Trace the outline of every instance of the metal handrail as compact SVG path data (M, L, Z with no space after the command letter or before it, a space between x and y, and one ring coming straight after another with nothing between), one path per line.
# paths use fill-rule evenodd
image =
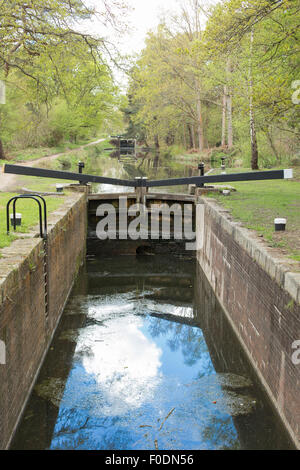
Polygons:
M47 236L47 208L45 199L41 195L35 194L27 194L25 195L20 195L12 197L7 203L6 209L7 225L7 233L9 236L10 230L10 222L9 213L10 205L13 201L13 220L14 232L16 229L16 203L18 199L31 199L36 201L38 205L39 209L39 215L40 237L46 240ZM38 200L41 199L43 203L44 211L44 232L43 229L43 224L42 207L41 202Z

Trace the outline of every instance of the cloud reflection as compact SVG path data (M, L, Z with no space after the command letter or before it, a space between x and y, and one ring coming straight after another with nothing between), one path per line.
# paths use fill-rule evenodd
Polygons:
M105 396L102 413L113 415L119 414L124 410L138 408L144 403L151 399L162 376L160 369L162 365L161 361L162 351L155 343L150 341L141 331L143 320L135 315L126 315L126 317L114 317L105 322L106 328L96 325L92 325L82 331L79 337L75 353L81 356L81 362L87 374L93 375L102 392ZM93 306L93 314L98 320L104 314L103 307L97 311ZM126 306L115 305L115 309L110 305L111 312L126 310Z

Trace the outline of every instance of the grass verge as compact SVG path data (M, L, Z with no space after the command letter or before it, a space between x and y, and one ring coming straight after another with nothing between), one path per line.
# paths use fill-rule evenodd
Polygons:
M28 200L19 200L16 204L16 212L21 213L22 215L22 226L17 228L16 232L19 234L24 233L28 233L34 226L38 224L39 218L39 212L38 207L35 201L26 199ZM12 226L10 235L7 235L6 222L6 205L10 198L18 194L10 193L0 193L0 249L10 245L12 241L17 238L14 234ZM45 197L47 205L47 215L60 207L64 201L64 197ZM12 213L12 203L9 211Z
M49 147L29 148L10 152L9 160L0 160L1 163L11 163L11 164L19 162L33 161L41 158L77 149L84 145L91 143L97 140L97 137L90 139L81 139L76 143L66 142L54 147Z
M232 183L228 183L238 191L232 192L229 197L221 194L211 193L207 195L214 198L224 207L230 211L234 219L242 221L245 227L254 230L267 241L269 246L279 248L282 253L295 260L300 262L300 167L294 168L294 178L291 180L272 180ZM282 232L274 232L274 218L282 217L287 219L286 231ZM228 169L226 173L235 172L252 171L249 169Z

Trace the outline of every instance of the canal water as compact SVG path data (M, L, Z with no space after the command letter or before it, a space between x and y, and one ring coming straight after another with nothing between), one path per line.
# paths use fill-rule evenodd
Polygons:
M265 396L234 335L222 310L195 260L165 256L125 256L98 260L90 259L82 270L69 300L12 444L11 449L145 450L192 449L287 449L292 447L285 431Z
M113 178L134 180L137 177L146 177L150 180L196 176L199 174L198 165L198 159L192 156L188 157L173 157L165 152L156 152L152 150L143 151L142 149L138 149L132 153L126 154L122 154L119 152L100 149L96 146L89 148L90 154L85 163L84 173ZM133 192L134 188L130 187L109 185L107 184L93 184L92 187L93 192ZM183 185L152 188L150 192L165 192L188 193L188 185ZM73 162L67 167L61 166L59 169L77 172L77 161ZM209 161L204 168L208 171L210 167Z
M39 164L39 167L55 170L70 171L76 173L78 172L78 161L83 160L85 164L84 173L94 175L120 179L126 179L133 180L137 177L146 177L151 180L196 176L199 174L198 165L198 159L192 155L183 157L181 156L176 157L172 156L166 152L161 152L137 150L133 155L123 155L117 152L113 152L106 150L100 145L95 145L90 147L84 152L73 155L72 153L66 154L54 160L50 159ZM39 177L23 176L18 176L18 186L41 191L55 191L56 183L70 184L70 180L56 180ZM134 192L134 187L119 186L104 184L92 184L92 192L96 193L101 192L117 193L122 192ZM188 193L188 185L178 186L151 188L151 192L165 192ZM205 171L210 170L210 163L206 162L205 167Z
M154 180L195 176L199 176L198 163L198 159L179 157L175 158L165 153L152 150L145 151L137 149L134 153L129 152L126 154L115 151L108 154L111 163L105 175L109 177L115 177L113 174L119 173L119 178L130 179L137 177L146 177L150 180ZM180 185L178 186L164 186L151 188L151 192L163 192L188 193L188 185ZM133 188L120 187L102 184L94 186L95 192L111 192L112 188L115 188L115 191L133 191ZM206 161L206 172L211 166ZM94 173L94 167L90 170Z

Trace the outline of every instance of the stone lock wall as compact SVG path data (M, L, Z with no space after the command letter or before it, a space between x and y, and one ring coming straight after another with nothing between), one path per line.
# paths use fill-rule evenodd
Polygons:
M200 210L197 210L198 217L197 226L198 261L213 289L267 392L297 447L300 447L300 365L294 364L292 360L294 342L300 339L300 276L298 263L281 258L275 250L266 247L263 241L252 232L242 227L240 223L231 221L228 211L223 210L212 201L200 198Z
M44 242L39 238L19 239L13 242L11 246L2 250L0 261L0 340L5 347L5 364L0 364L0 449L6 449L12 437L50 343L79 268L84 263L86 248L86 229L87 225L86 194L74 194L67 198L58 211L52 213L49 219L48 236L49 303L49 311L46 317L45 302L44 263Z

